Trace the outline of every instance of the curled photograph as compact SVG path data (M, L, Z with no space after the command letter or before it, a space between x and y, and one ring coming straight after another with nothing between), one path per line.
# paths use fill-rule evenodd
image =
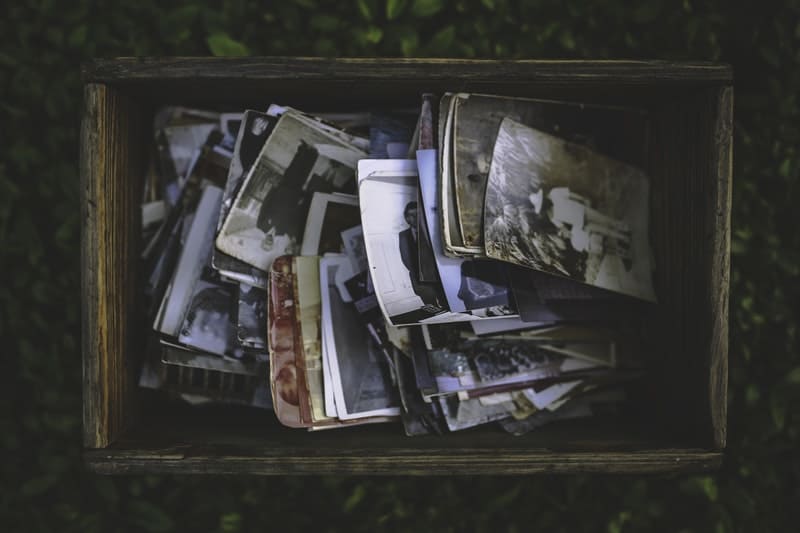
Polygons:
M485 249L489 257L516 264L649 301L655 301L649 238L649 186L647 176L637 168L609 158L580 145L574 144L506 118L502 121L495 145L487 185L484 224Z

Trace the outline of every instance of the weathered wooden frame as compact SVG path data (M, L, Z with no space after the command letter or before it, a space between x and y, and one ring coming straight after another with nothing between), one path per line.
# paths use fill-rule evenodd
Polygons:
M667 472L709 470L719 466L726 440L729 262L733 93L731 68L721 64L648 61L486 61L439 59L203 58L125 59L96 60L85 67L85 113L82 126L81 164L84 408L84 440L86 463L97 472L251 473L260 474L526 474L538 472ZM261 107L274 100L309 108L352 108L377 105L415 105L420 93L447 90L494 93L638 105L648 109L653 117L648 170L653 179L652 214L660 307L652 320L655 349L647 357L650 371L642 387L643 411L621 425L605 419L557 425L518 439L487 429L439 438L405 438L397 427L355 428L345 431L310 434L279 427L267 413L236 414L216 408L193 410L163 406L135 386L135 374L145 343L138 288L139 202L149 124L154 108L166 104Z

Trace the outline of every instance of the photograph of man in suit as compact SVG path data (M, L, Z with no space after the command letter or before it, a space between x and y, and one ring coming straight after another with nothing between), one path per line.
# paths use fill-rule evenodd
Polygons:
M404 207L404 218L409 227L399 233L399 248L402 262L408 271L413 290L423 301L425 305L440 307L439 298L435 287L420 281L419 272L418 237L417 233L418 227L417 221L418 213L417 201L411 201Z

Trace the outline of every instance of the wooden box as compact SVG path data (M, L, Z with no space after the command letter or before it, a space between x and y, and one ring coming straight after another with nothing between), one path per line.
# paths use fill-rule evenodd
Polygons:
M85 460L92 470L104 473L144 472L248 474L526 474L540 472L665 472L711 470L719 466L726 439L726 419L732 111L732 72L728 65L647 61L511 61L286 58L215 59L210 58L134 59L97 60L85 67L85 112L82 128L82 282ZM524 437L513 437L492 426L441 437L406 438L397 424L310 433L281 427L271 413L242 408L192 408L163 403L136 385L148 325L143 321L138 266L142 181L154 110L167 103L225 109L264 108L272 101L314 111L417 106L422 92L462 91L641 106L650 112L648 172L652 180L651 214L657 271L655 279L660 305L648 328L655 348L644 355L648 370L625 417L567 421L544 427Z

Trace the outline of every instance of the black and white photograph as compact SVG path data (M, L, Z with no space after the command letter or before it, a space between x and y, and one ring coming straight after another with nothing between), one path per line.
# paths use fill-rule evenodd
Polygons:
M510 417L515 405L511 402L505 402L489 405L484 405L477 399L460 400L457 396L439 397L439 403L442 408L448 429L452 431L458 431Z
M242 183L258 156L267 138L277 122L277 118L260 112L249 110L244 113L234 147L226 184L224 190L217 231L220 231L231 208L236 195ZM266 289L266 272L259 269L225 253L215 247L212 254L212 264L225 277L251 285ZM223 114L222 119L227 115Z
M219 233L216 243L219 249L260 269L267 270L274 259L282 254L299 254L310 202L314 192L355 192L355 169L358 159L365 156L363 152L310 125L289 111L281 116L245 180Z
M500 317L515 316L516 312L505 265L490 261L448 257L443 252L444 246L442 241L437 190L437 158L435 150L422 150L417 152L420 190L433 256L448 306L451 312L466 312L485 317Z
M163 131L176 174L181 179L185 179L193 162L212 131L219 131L218 121L200 123L166 126Z
M164 295L154 328L164 334L176 338L183 324L194 292L193 287L201 276L205 267L209 264L219 205L222 195L222 189L207 184L204 188L191 223L184 231L185 236L182 240L182 247L171 283Z
M201 275L194 285L191 298L178 337L179 343L210 353L241 358L244 354L235 341L237 322L236 316L238 297L235 285L219 282L216 273L210 266L205 266Z
M370 113L366 112L322 113L309 113L287 106L272 104L267 109L267 114L277 117L290 113L298 120L317 130L333 137L348 145L353 147L367 154L369 150L369 137Z
M473 363L482 381L487 382L496 382L510 377L522 375L528 376L531 372L538 371L557 370L564 359L563 355L555 354L542 349L534 342L528 341L499 341L484 340L476 342L466 342L461 348Z
M258 287L240 283L238 294L237 337L238 343L244 348L265 350L267 346L267 291Z
M232 151L234 147L239 134L239 131L243 121L244 115L243 113L221 113L219 122L220 124L220 129L223 134L223 139L222 144Z
M338 417L343 420L375 416L398 416L400 412L400 401L396 388L392 382L390 367L381 348L372 338L353 304L345 302L341 295L337 280L337 272L342 265L349 267L349 260L342 255L322 257L319 262L322 303L322 320L325 352L324 357L328 359Z
M417 203L417 178L416 165L413 160L362 160L359 164L359 196L364 236L371 273L379 303L385 315L392 324L397 325L420 323L445 314L441 319L459 318L448 311L446 300L440 284L423 282L419 279L417 221L419 207Z
M343 253L342 232L360 225L361 221L358 200L357 196L348 194L315 192L311 201L302 242L301 255L308 256L321 256L327 253Z
M428 224L425 209L422 200L421 192L418 187L417 196L417 230L416 230L418 250L418 275L420 280L424 282L436 283L440 283L440 281L434 253L428 229Z
M341 239L343 244L344 252L350 260L354 272L362 272L368 270L368 262L363 234L363 229L360 223L359 225L352 227L341 232Z
M486 253L489 257L520 265L649 301L656 301L652 282L651 253L648 236L649 196L648 177L637 168L604 156L585 147L571 143L506 118L501 123L494 149L487 185L484 228Z
M189 349L185 347L162 339L160 342L161 346L161 361L166 364L211 370L229 374L242 374L264 378L266 371L265 364L260 364L252 359L237 359L210 354Z
M430 372L435 382L435 394L426 394L426 398L454 393L464 390L475 388L479 386L480 378L466 354L456 346L432 349L427 352L429 363Z
M458 209L458 219L465 246L483 246L483 211L486 186L496 134L503 119L509 118L528 126L593 149L608 156L636 165L643 165L646 114L634 109L487 95L459 93L455 97L453 124L453 164L454 192ZM613 129L608 124L616 124Z

